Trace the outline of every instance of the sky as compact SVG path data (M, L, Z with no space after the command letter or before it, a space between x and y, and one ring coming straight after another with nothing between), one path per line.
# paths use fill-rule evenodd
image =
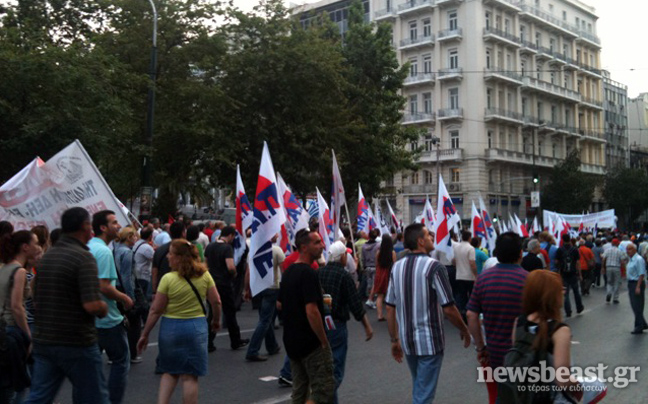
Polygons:
M597 23L597 34L602 40L601 68L610 71L612 79L628 86L628 96L633 99L643 92L648 92L648 47L643 43L648 27L648 1L642 0L582 0L585 4L595 7L599 19ZM256 0L234 0L234 5L247 11L259 2ZM316 0L291 0L292 3L302 4L316 2ZM396 0L397 4L404 0Z

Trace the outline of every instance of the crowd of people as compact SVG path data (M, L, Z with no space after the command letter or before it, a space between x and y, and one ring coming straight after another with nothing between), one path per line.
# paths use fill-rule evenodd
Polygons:
M579 315L591 288L606 288L606 303L617 304L622 277L627 279L630 303L635 317L632 334L641 334L648 326L643 315L648 237L618 233L565 235L558 241L545 231L523 240L515 233L499 234L493 253L482 246L482 240L465 230L452 237L452 256L434 249L434 236L423 224L413 223L401 232L382 233L377 229L352 235L347 227L326 252L315 221L297 233L290 255L274 244L272 249L274 283L254 297L259 319L251 339L243 339L235 316L243 301L251 299L247 258L234 259L235 228L219 221L195 224L179 220L161 226L159 219L122 228L111 210L90 214L80 207L63 212L60 228L50 231L43 226L15 232L10 222L0 222L0 302L0 403L52 403L66 377L72 384L74 403L123 403L130 366L141 362L154 327L160 322L156 373L161 374L158 402L167 404L180 381L184 403L198 403L198 378L208 374L208 354L216 350L214 340L223 319L233 351L246 347L245 361L262 362L286 350L278 385L292 387L293 403L338 403L338 390L343 381L348 347L347 323L352 317L363 325L367 342L374 334L367 310L375 310L377 322L385 321L391 340L391 354L397 362L405 361L411 373L413 403L433 402L443 359L445 318L459 330L465 348L474 343L478 363L486 373L506 364L508 352L517 341L532 334L533 350L553 355L554 368L569 367L570 330L561 319L572 316L571 294ZM490 380L487 384L489 403L506 403L510 395L502 385ZM578 399L583 395L579 382L572 378L557 383L565 396ZM275 321L283 326L283 345L275 334ZM103 375L103 353L110 364L109 375ZM260 354L263 344L268 355Z

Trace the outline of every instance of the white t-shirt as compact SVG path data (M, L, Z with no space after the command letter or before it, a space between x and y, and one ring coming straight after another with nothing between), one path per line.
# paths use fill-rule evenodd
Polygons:
M487 270L493 267L499 263L498 259L495 257L489 257L485 262L483 266L482 273Z
M475 250L469 242L464 241L460 243L454 244L453 247L456 269L456 279L459 280L474 281L475 277L471 269L470 261L475 261Z

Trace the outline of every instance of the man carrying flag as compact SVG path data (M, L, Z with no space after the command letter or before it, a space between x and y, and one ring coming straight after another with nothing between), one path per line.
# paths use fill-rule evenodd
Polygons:
M439 184L437 210L435 228L435 249L446 254L446 256L450 261L454 256L450 229L456 225L461 220L457 213L451 198L446 188L441 175L439 175Z
M487 240L487 235L483 219L477 210L473 200L472 204L471 223L471 233L473 237L479 237L483 240Z
M484 224L485 229L487 234L487 244L482 243L482 247L484 247L488 249L492 257L493 253L497 236L491 219L485 204L483 200L480 195L480 211Z

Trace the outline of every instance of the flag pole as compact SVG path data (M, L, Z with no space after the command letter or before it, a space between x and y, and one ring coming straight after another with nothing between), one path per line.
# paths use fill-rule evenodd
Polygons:
M353 229L351 224L351 220L348 209L348 203L345 197L345 206L344 204L346 214L348 219L350 236L352 244L352 248L354 255L355 258L358 258L353 233Z

